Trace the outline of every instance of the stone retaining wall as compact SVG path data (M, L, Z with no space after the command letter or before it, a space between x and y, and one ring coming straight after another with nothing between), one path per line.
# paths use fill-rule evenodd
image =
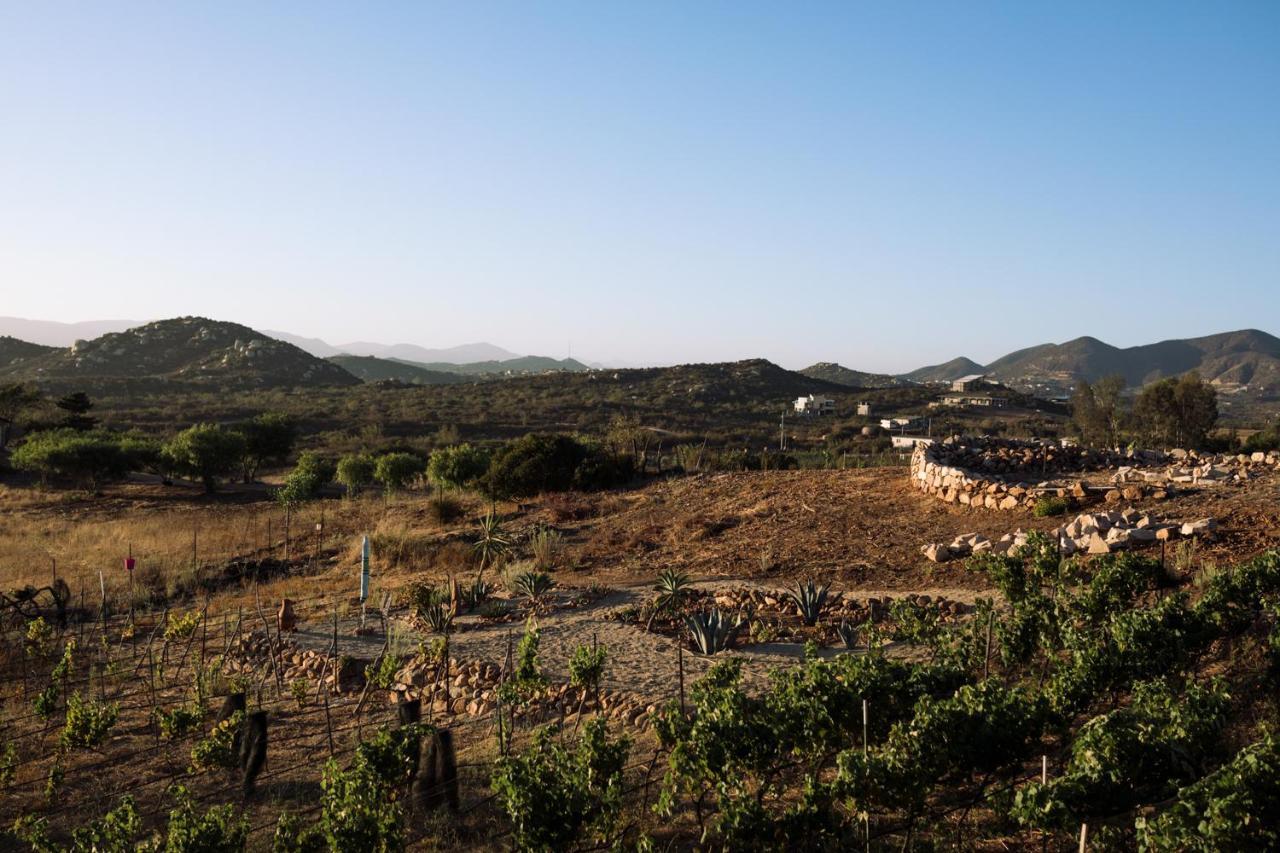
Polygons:
M956 438L917 447L911 456L910 475L912 486L949 503L989 509L1013 509L1032 506L1044 496L1086 498L1091 492L1078 480L1067 485L1054 478L1091 471L1114 470L1115 489L1104 490L1106 499L1134 501L1149 497L1159 499L1167 496L1175 484L1202 484L1225 481L1237 482L1251 478L1259 469L1280 467L1280 453L1198 455L1184 450L1165 452L1145 450L1114 451L1062 446L1053 442L980 437Z

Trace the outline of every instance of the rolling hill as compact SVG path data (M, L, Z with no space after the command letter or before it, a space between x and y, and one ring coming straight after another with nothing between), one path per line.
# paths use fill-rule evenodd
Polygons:
M327 360L366 382L389 381L423 385L453 384L475 380L454 372L447 372L427 369L408 362L371 356L344 355L331 356Z
M1047 343L1014 351L983 366L963 357L939 366L922 368L903 376L920 381L944 381L968 373L985 373L1017 389L1044 391L1062 391L1082 380L1093 382L1108 375L1122 375L1130 387L1139 387L1161 379L1196 371L1205 380L1220 386L1262 388L1280 386L1280 339L1254 328L1187 339L1175 339L1121 349L1089 335L1059 344Z
M986 367L966 357L962 356L942 364L923 367L909 373L902 374L900 378L915 382L947 382L968 375L986 372Z
M31 379L52 387L74 386L92 390L105 384L135 387L196 385L239 389L354 385L361 381L337 365L317 358L288 343L278 341L239 324L194 317L186 317L149 323L123 332L111 333L0 368L0 376L16 379Z
M868 373L848 368L836 363L828 362L820 362L797 371L801 374L814 379L819 379L850 388L879 388L902 387L914 384L911 380L889 375Z
M18 365L28 360L55 352L58 348L34 343L7 336L0 336L0 370L7 367Z
M1258 330L1243 330L1189 339L1178 339L1125 348L1118 348L1092 337L1083 337L1061 344L1046 344L1011 353L987 365L987 372L1014 386L1092 381L1111 375L1122 375L1130 386L1138 387L1165 378L1197 370L1203 379L1220 385L1251 384L1268 385L1280 383L1280 339Z

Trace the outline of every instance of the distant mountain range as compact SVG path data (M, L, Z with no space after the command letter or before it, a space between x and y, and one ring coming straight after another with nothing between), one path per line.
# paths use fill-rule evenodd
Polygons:
M111 380L128 384L193 383L238 388L344 385L381 380L436 385L512 376L587 372L596 367L576 360L516 355L486 342L436 350L407 344L388 345L367 343L344 345L345 352L324 342L281 333L263 333L238 324L192 317L152 322L87 338L93 330L125 323L120 321L65 324L0 317L0 379L33 379L59 385ZM1014 388L1046 396L1067 393L1077 382L1118 374L1132 387L1193 371L1226 391L1280 392L1280 338L1252 329L1121 348L1090 337L1020 349L984 365L963 357L896 376L863 372L826 361L793 373L759 359L733 363L732 375L744 377L769 368L783 373L776 376L779 392L897 387L914 383L945 382L968 374L985 374ZM702 365L699 375L705 378L715 366Z
M1043 344L1012 352L983 366L963 356L943 365L922 368L903 376L917 382L946 381L968 374L984 373L1012 387L1035 392L1063 392L1083 379L1092 382L1110 375L1122 375L1130 386L1139 387L1161 379L1196 371L1203 379L1224 388L1257 390L1274 389L1280 385L1280 339L1259 330L1249 329L1187 339L1176 339L1121 349L1089 336L1058 344Z
M264 330L264 334L291 343L312 354L322 358L340 355L373 356L386 359L397 359L420 364L431 363L463 364L487 361L499 361L519 358L519 354L485 342L470 343L446 348L428 348L412 344L386 344L370 342L355 342L337 345L331 345L319 338L308 338L281 331Z
M69 347L78 340L89 340L108 333L119 332L142 325L142 321L122 320L104 320L67 323L0 316L0 336L8 336L26 342L54 347Z

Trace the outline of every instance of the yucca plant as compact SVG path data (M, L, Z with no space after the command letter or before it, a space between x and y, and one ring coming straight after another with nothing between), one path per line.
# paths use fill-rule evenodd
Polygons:
M473 547L480 559L479 567L476 580L480 581L485 568L509 552L512 544L493 508L491 508L482 519L478 538Z
M732 622L717 608L685 617L685 622L697 650L700 654L710 656L728 648L733 639L746 622L740 616Z
M856 649L860 630L859 626L851 623L846 620L842 620L837 626L836 630L839 637L847 650L852 650Z
M798 584L794 590L789 591L790 596L797 606L804 625L811 627L815 625L826 602L829 590L826 585L818 585L811 579L802 584Z
M450 632L454 616L450 604L442 600L437 600L418 608L418 614L432 631L436 633L446 634Z
M656 617L664 612L669 612L678 615L682 601L690 585L690 580L688 575L675 569L666 568L659 573L657 581L653 588L658 594L651 606L651 612L646 624L646 631L650 631L652 624Z
M536 606L551 589L553 584L549 575L543 572L533 571L522 572L514 581L514 591L528 598L530 602Z

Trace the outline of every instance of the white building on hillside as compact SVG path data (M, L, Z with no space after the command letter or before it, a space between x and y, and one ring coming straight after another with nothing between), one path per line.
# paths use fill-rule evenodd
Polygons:
M823 397L816 397L811 394L806 397L799 397L795 400L794 409L799 414L812 415L835 414L835 403L834 399Z

